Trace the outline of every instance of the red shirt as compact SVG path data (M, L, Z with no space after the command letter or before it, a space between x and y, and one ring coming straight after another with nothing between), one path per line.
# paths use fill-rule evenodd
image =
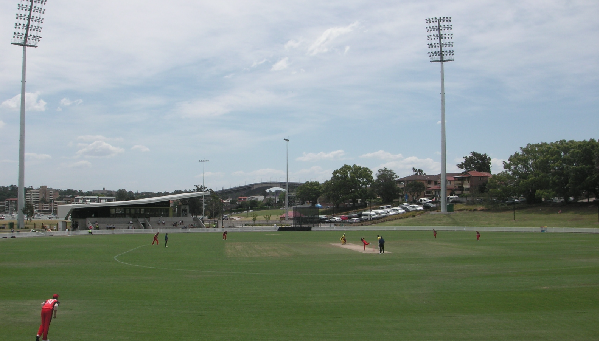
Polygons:
M45 301L42 307L42 310L54 310L55 305L59 305L59 304L58 300L54 299L50 299L46 301Z

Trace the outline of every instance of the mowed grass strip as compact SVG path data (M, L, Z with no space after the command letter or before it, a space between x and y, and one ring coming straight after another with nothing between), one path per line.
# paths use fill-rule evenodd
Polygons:
M159 246L151 246L152 235L120 235L35 238L21 238L0 241L0 340L33 339L39 323L39 303L56 292L60 294L62 305L50 329L50 340L359 340L370 339L393 340L599 340L599 236L590 234L484 233L478 243L473 232L440 232L435 240L430 232L376 231L347 231L348 242L359 245L361 237L376 245L376 234L382 234L386 240L387 254L367 254L337 247L340 232L231 232L225 242L220 233L169 233L169 248L164 247L161 233Z

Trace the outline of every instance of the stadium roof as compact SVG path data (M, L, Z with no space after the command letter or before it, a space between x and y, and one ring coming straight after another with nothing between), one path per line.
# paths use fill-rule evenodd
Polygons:
M75 204L59 205L57 208L57 214L59 219L66 219L71 213L73 209L96 207L114 207L123 206L140 205L159 202L184 199L202 196L203 195L210 195L210 192L190 192L186 193L176 194L157 197L146 198L126 201L118 201L97 203L79 204Z

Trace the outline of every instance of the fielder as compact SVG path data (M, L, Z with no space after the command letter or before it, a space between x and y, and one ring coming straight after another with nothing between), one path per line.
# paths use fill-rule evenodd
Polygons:
M59 295L58 294L54 294L52 299L49 299L41 303L42 308L41 313L41 323L36 336L36 341L39 341L41 335L43 341L48 341L47 336L52 318L56 318L56 311L59 305L58 299Z

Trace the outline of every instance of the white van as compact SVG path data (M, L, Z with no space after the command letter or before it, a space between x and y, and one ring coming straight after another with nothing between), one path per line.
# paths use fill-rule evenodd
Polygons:
M422 204L431 202L432 201L428 198L422 197L424 198L419 198L418 201L418 203Z

